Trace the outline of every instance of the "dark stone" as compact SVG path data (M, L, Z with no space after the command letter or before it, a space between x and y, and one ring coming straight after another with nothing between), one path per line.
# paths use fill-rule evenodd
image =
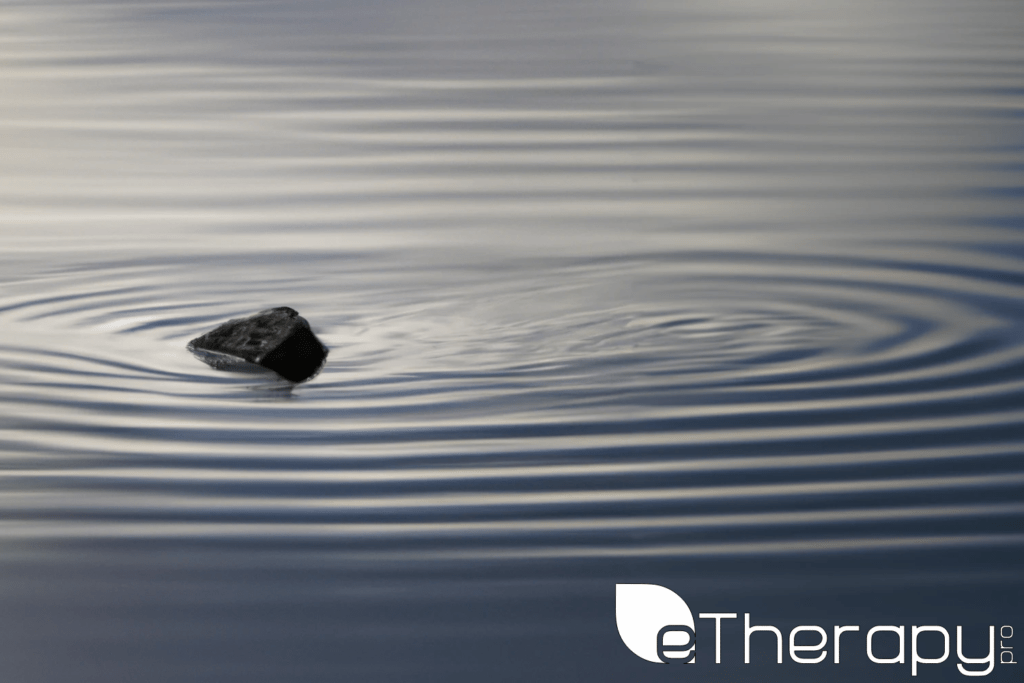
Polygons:
M326 360L328 349L317 339L306 320L290 307L280 307L262 311L250 317L231 320L190 342L187 348L205 362L216 368L223 369L238 365L237 359L269 369L291 382L302 382L316 375Z

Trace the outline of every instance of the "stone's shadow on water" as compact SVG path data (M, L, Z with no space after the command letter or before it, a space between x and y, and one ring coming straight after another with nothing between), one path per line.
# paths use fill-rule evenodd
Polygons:
M283 380L258 384L246 385L245 389L252 394L253 397L259 400L275 401L276 400L288 400L296 398L294 392L296 384Z

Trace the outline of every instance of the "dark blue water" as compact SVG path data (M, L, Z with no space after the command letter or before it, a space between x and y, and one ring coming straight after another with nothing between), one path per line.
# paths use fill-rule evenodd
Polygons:
M0 15L0 657L0 681L769 681L958 680L957 625L966 657L983 657L994 626L992 680L1020 681L1024 641L1024 26L1014 2L776 3L397 2L81 2L8 2ZM189 355L186 342L223 321L279 304L298 308L332 351L322 374L304 385L212 370ZM624 583L664 585L683 598L698 621L696 664L652 664L631 653L617 632L615 587ZM905 626L904 663L878 664L867 658L866 633L876 625ZM912 669L913 626L940 625L951 635L947 660ZM790 630L816 624L829 635L823 663L800 664L790 655ZM743 617L781 630L783 664L771 633L754 633L745 665ZM919 657L940 658L943 638L931 631L919 636ZM875 635L877 658L896 657L895 633ZM717 665L713 622L698 613L726 613ZM833 663L833 626L860 626L842 636L841 663Z

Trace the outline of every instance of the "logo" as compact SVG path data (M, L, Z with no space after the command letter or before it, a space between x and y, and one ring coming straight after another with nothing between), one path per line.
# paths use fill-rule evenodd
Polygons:
M632 652L643 659L655 663L668 663L673 660L693 663L695 656L695 625L691 611L683 599L669 589L654 584L616 584L616 622L621 639Z
M763 663L783 663L785 651L792 662L812 665L827 661L839 664L859 655L876 665L905 665L909 659L911 677L919 676L919 667L946 663L954 651L958 660L955 668L965 677L988 676L997 664L1016 665L1012 625L1003 625L998 630L999 640L996 648L996 626L989 626L986 633L965 634L962 625L955 626L955 640L950 630L940 625L876 625L862 630L860 625L835 625L830 629L817 625L799 625L791 629L787 637L778 627L768 624L752 625L751 613L742 614L743 664L751 664L751 636L756 633L761 643L758 647L775 646L760 651ZM615 622L622 641L632 653L646 661L659 664L696 663L697 627L688 604L670 589L655 584L616 584ZM702 612L697 615L714 633L714 664L721 664L724 650L739 649L738 622L727 639L723 631L723 623L740 617L736 612ZM980 654L988 648L987 656L979 657L964 654ZM738 653L732 659L738 663Z

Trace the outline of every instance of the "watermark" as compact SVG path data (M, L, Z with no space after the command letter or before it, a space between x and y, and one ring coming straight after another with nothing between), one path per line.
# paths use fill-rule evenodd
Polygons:
M991 675L996 665L1016 665L1012 625L998 626L999 641L996 648L996 625L988 626L987 632L965 634L962 625L955 626L955 660L950 659L953 639L949 629L940 625L903 625L887 624L864 626L858 624L832 625L828 628L820 625L798 625L785 634L777 627L767 623L755 623L750 613L723 612L699 612L696 618L702 622L702 630L713 631L714 663L721 664L723 648L737 648L742 645L745 664L751 664L751 639L754 634L769 643L774 639L775 657L771 660L781 665L788 654L789 661L812 666L829 660L836 665L860 656L877 665L905 665L909 662L911 676L917 676L921 667L955 663L956 668L965 678ZM689 607L682 598L670 589L655 584L617 584L615 604L616 624L623 643L638 657L656 664L697 663L698 626ZM742 642L723 642L722 622L741 618L743 625ZM851 633L864 633L863 651L855 640ZM982 653L987 639L987 655L980 657L966 655Z

